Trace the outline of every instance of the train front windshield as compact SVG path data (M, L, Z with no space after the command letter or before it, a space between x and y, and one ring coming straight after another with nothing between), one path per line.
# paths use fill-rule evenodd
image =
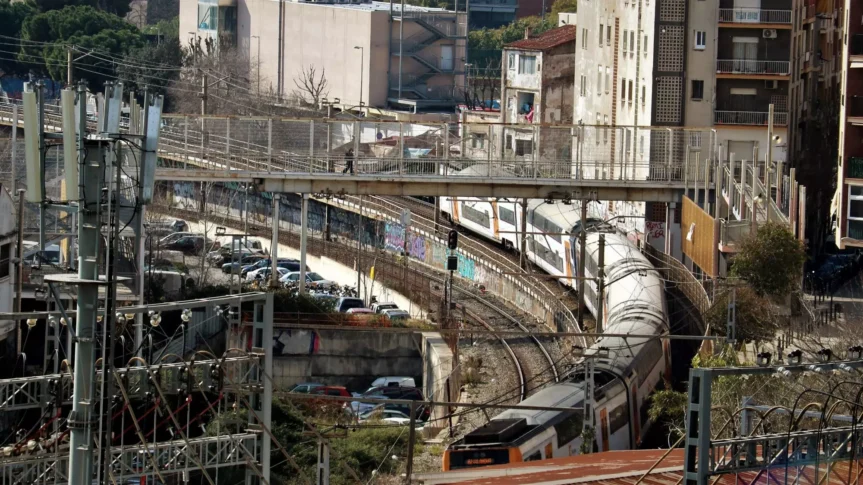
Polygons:
M503 448L499 449L456 450L449 451L450 456L449 461L449 469L452 470L502 464L506 464L510 462L510 454L509 449Z

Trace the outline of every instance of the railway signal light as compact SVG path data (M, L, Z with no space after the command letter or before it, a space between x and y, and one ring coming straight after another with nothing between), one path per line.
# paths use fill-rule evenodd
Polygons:
M455 230L451 230L448 235L448 248L452 250L453 250L457 249L458 241L458 232Z

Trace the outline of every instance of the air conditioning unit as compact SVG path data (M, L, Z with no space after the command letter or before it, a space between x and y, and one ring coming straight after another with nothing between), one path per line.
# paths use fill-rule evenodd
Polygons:
M763 38L768 39L773 39L777 38L777 30L775 29L763 29L762 36L763 34Z
M765 83L765 89L768 89L773 90L778 89L778 80L766 80Z

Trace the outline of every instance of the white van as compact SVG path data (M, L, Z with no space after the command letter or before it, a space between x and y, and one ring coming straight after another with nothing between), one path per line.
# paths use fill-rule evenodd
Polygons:
M414 378L408 377L388 376L390 377L380 377L371 383L371 387L404 387L415 388L416 386Z

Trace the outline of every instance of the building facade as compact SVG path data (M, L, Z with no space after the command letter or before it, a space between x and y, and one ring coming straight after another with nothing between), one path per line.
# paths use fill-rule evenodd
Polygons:
M219 0L218 5L211 5L209 0L182 0L180 16L181 32L202 36L232 35L241 52L247 52L250 60L257 60L262 80L262 92L271 89L284 98L297 93L305 71L314 68L319 77L322 72L327 82L326 97L332 99L338 98L343 106L391 107L412 110L451 109L461 93L465 75L467 14L407 5L403 14L400 5L381 2L282 2L271 0Z
M571 130L559 127L538 129L540 125L571 125L573 121L573 90L575 42L578 28L574 25L566 25L548 31L536 37L529 37L506 45L503 49L501 91L501 109L502 121L506 124L520 124L516 126L507 126L503 142L504 158L531 157L547 160L556 160L570 164ZM520 125L533 125L522 129Z
M835 242L840 249L852 247L863 247L863 27L860 20L863 15L863 4L857 1L847 0L837 2L836 8L837 22L833 28L841 28L840 37L842 43L837 43L839 76L841 81L839 97L837 184L832 206L836 221L834 228Z
M790 110L789 156L790 166L795 168L797 179L806 183L806 213L808 245L813 252L819 252L825 243L831 226L831 203L835 192L836 170L839 145L839 113L841 105L840 92L843 71L842 55L845 6L843 0L794 0L792 16L792 77L790 91Z
M573 98L573 121L582 126L574 133L573 170L582 171L585 177L601 172L602 176L623 171L632 172L629 176L645 176L651 159L651 131L647 128L653 122L655 30L656 1L644 0L581 1L578 8ZM625 201L602 201L602 208L609 217L624 216L620 227L636 238L641 238L645 230L644 220L645 204ZM571 22L571 17L560 21Z

